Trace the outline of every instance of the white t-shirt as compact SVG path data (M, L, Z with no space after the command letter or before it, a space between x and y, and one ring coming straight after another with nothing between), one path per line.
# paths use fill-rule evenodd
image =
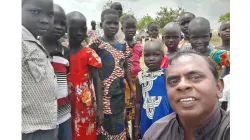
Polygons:
M223 79L224 83L223 96L220 100L221 102L225 101L228 102L227 109L227 111L230 111L230 74L226 75Z

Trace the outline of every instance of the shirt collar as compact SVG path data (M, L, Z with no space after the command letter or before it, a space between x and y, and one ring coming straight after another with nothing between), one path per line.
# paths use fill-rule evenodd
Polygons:
M36 43L37 39L30 33L32 32L28 31L22 24L22 36L23 40L28 41L35 41Z
M23 41L27 41L34 42L48 55L49 53L47 51L40 42L40 41L33 36L29 30L27 30L22 24L22 37Z
M211 131L216 128L217 124L218 126L220 122L222 117L221 116L221 111L218 107L217 110L214 114L201 128L194 130L194 134L197 138L198 137L205 134L209 133ZM184 134L184 131L181 125L180 124L177 113L176 116L178 127L180 132Z

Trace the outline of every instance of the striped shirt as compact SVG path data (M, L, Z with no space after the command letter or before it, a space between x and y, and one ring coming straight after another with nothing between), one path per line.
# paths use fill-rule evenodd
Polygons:
M57 77L57 83L58 87L56 91L57 100L58 108L58 116L57 123L58 125L68 120L71 116L70 111L71 113L71 107L70 102L68 97L68 93L67 74L68 69L69 65L69 49L61 45L62 44L58 42L58 46L59 44L62 49L62 52L53 52L50 54L51 58L51 63L54 69L54 71Z
M57 119L57 104L55 92L57 87L56 78L52 67L49 59L49 55L45 48L39 42L26 28L22 26L22 133L30 133L34 132L38 130L48 130L55 129L57 124L56 125Z

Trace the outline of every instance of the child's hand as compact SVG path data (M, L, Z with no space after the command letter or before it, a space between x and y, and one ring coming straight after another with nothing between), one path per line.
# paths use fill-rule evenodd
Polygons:
M101 126L103 125L104 115L102 107L101 109L99 109L97 108L96 118L97 128L101 128Z

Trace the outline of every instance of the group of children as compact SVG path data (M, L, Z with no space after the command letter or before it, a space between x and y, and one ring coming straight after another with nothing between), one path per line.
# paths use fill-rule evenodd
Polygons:
M83 41L87 38L87 20L82 13L75 11L66 15L63 9L58 5L54 5L54 23L51 29L38 39L49 53L52 65L57 78L58 88L56 92L58 109L58 119L59 131L58 136L59 140L78 140L87 139L92 140L96 139L101 140L123 140L128 139L139 140L153 123L163 117L173 112L168 100L167 91L165 84L165 72L168 65L168 61L172 54L182 49L193 49L207 56L213 60L220 72L226 66L230 66L229 54L228 34L224 33L230 28L230 23L226 22L221 25L220 32L223 42L222 46L217 48L211 45L210 41L211 37L209 21L204 18L199 17L195 18L194 14L188 12L181 16L179 20L179 24L174 22L168 23L163 30L162 38L159 38L159 25L153 22L148 25L148 31L140 33L135 41L137 20L133 15L127 15L120 21L122 6L118 3L114 3L111 8L103 11L101 15L101 26L103 30L103 36L91 38L87 45L83 45ZM63 46L59 41L67 31L68 41L67 46ZM117 34L120 28L124 35L124 40L118 39ZM46 10L46 0L43 5L39 5L42 10ZM181 33L184 33L184 39L181 41ZM131 127L127 122L131 121ZM94 20L91 24L95 25Z

